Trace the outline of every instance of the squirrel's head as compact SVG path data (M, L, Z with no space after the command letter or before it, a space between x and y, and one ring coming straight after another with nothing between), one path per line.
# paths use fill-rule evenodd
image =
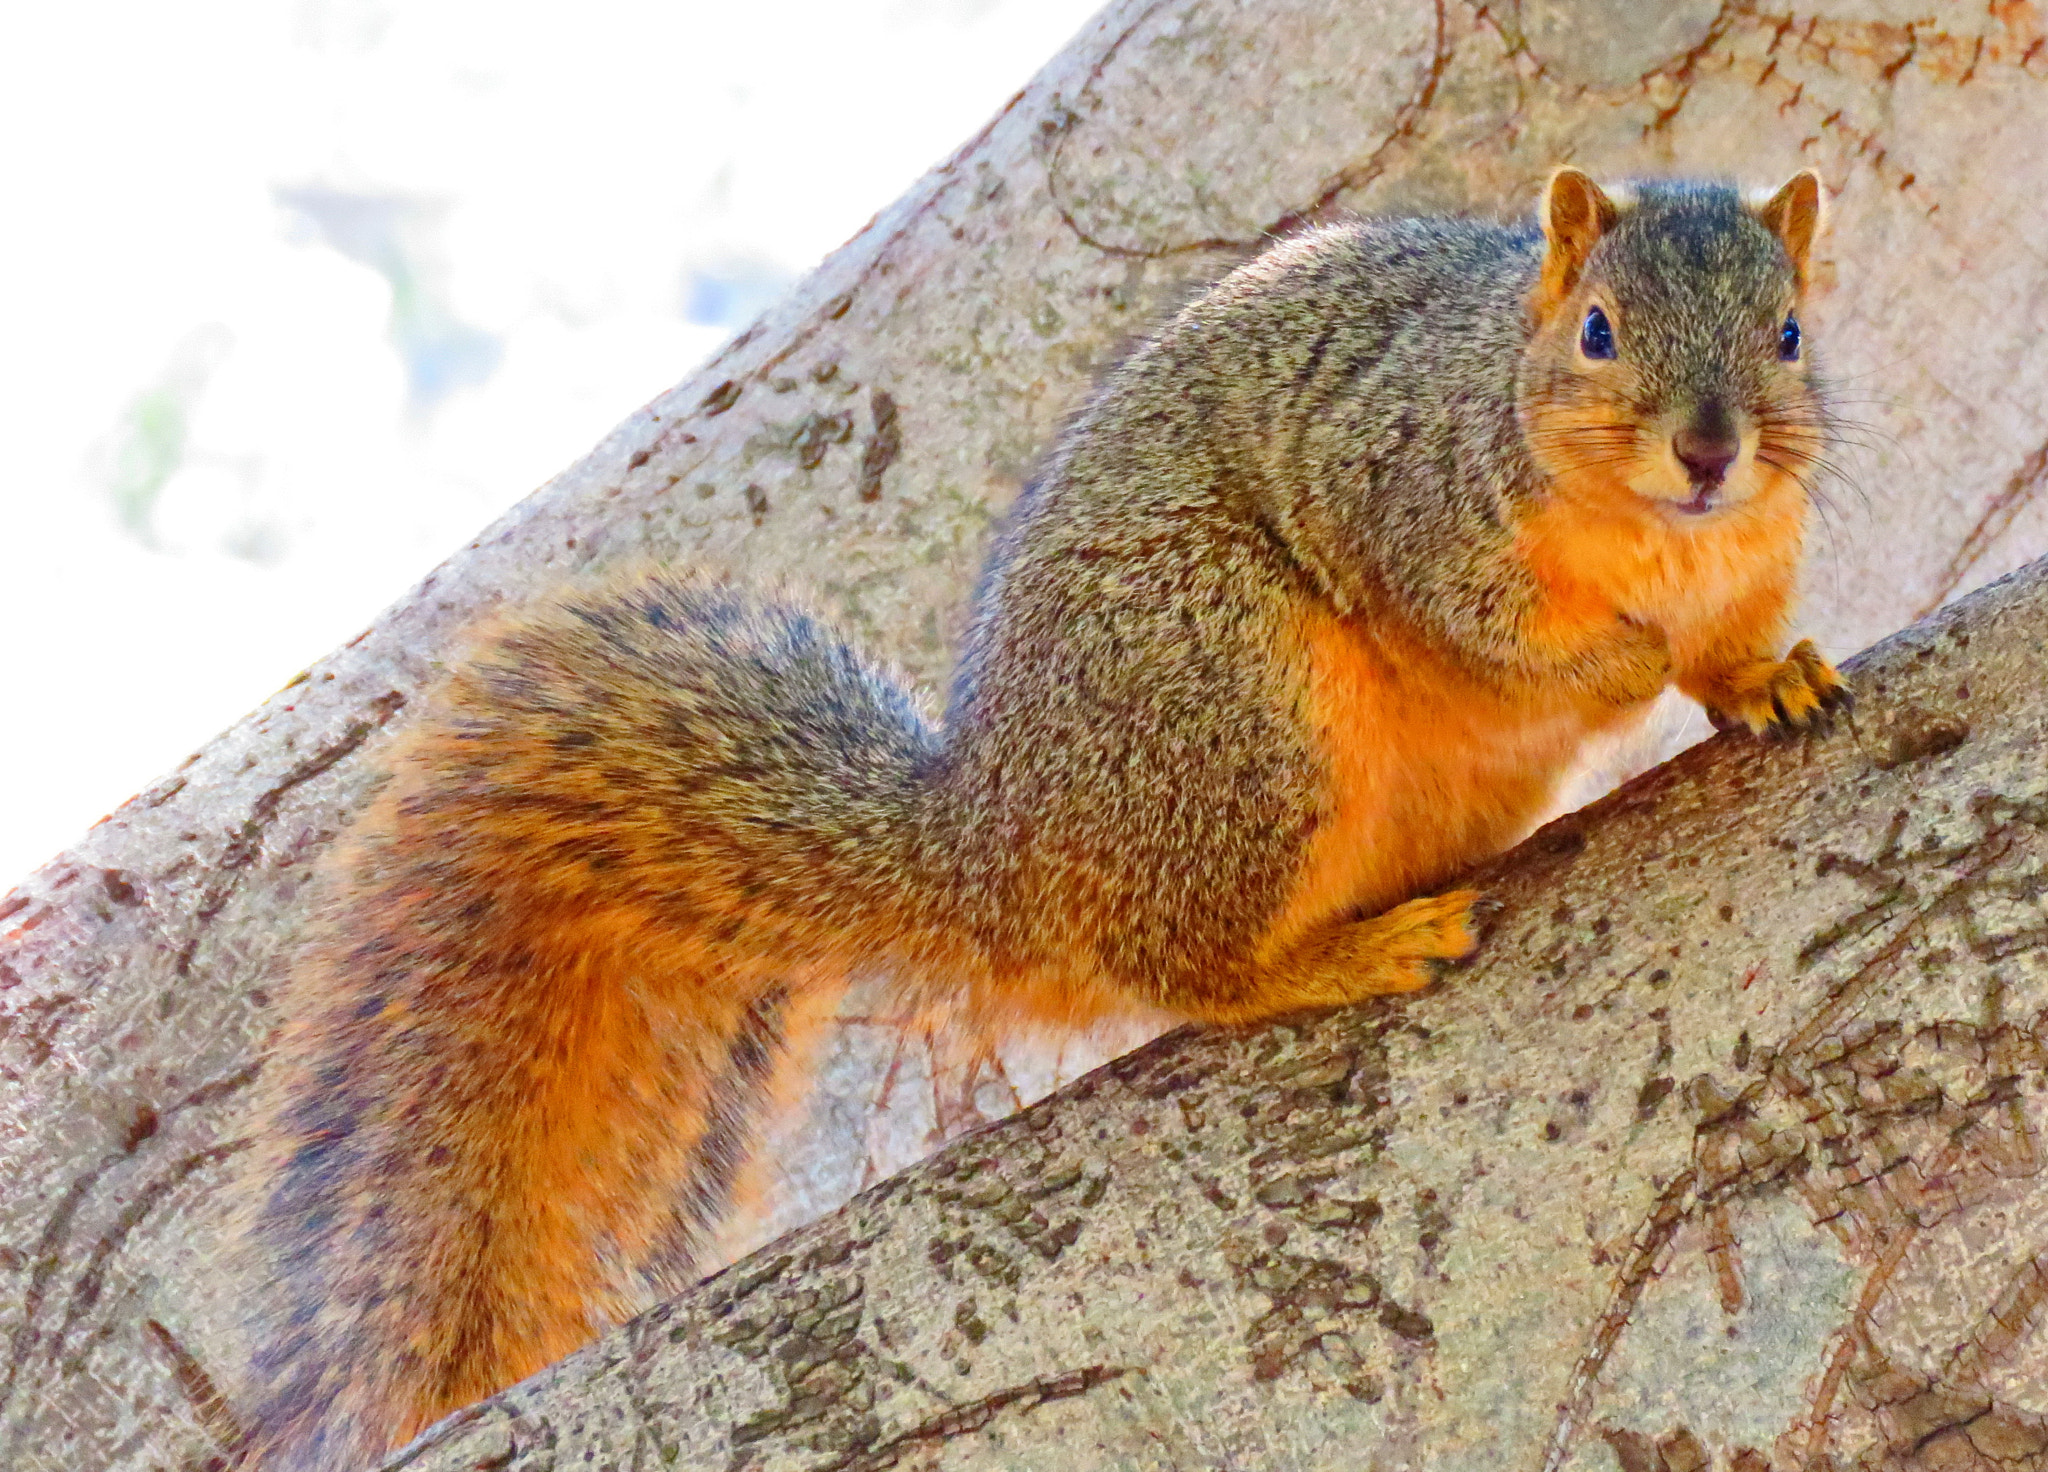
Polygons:
M1684 523L1764 498L1804 494L1805 481L1825 446L1826 416L1798 316L1822 209L1822 185L1815 171L1800 172L1764 203L1747 202L1731 187L1690 183L1644 184L1611 198L1583 172L1565 167L1551 176L1541 203L1544 261L1530 301L1533 330L1520 385L1520 412L1537 464L1561 490Z

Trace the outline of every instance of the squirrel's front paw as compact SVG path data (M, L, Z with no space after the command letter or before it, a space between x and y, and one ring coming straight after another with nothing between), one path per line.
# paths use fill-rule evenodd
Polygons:
M1811 640L1801 640L1783 660L1759 659L1718 674L1699 695L1711 722L1721 731L1742 727L1756 734L1788 735L1797 731L1825 734L1832 729L1835 714L1853 709L1853 694Z

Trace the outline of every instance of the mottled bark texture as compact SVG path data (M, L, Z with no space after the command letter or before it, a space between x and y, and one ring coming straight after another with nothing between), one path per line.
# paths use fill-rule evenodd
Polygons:
M2039 734L2026 621L2016 612L1956 640L1919 634L1867 688L1864 734L1812 753L1726 745L1696 754L1581 828L1587 847L1525 854L1485 964L1436 997L1237 1038L1175 1039L752 1264L471 1422L437 1467L516 1442L521 1466L601 1444L595 1463L833 1468L957 1459L1015 1466L1539 1466L1558 1435L1558 1465L1692 1468L1716 1444L1750 1468L1870 1454L1877 1465L2042 1467L2041 1203L2029 1196L2040 1104ZM307 867L364 797L380 745L477 615L589 570L664 558L799 581L929 686L939 680L988 528L1096 367L1181 292L1288 223L1327 210L1520 209L1561 158L1598 172L1718 171L1769 184L1812 162L1841 194L1809 331L1858 422L1817 548L1806 626L1838 655L2047 548L2048 44L2036 5L1835 0L1782 12L1738 3L1135 0L1113 6L990 124L730 346L431 575L414 593L0 903L0 1465L124 1469L201 1466L229 1437L243 1317L264 1286L223 1252L222 1190L243 1145L244 1105ZM816 1114L813 1201L856 1185L862 1113Z

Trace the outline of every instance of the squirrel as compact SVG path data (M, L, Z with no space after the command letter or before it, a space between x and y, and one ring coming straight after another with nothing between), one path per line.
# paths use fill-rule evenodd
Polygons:
M1199 295L1106 376L1010 516L988 563L942 723L804 609L678 573L578 592L487 635L394 749L385 786L333 855L273 1051L252 1232L279 1279L280 1327L254 1354L247 1466L302 1472L353 1470L686 1284L795 1018L838 978L881 969L907 1003L992 1027L1026 1020L1073 1027L1134 1006L1223 1025L1418 988L1475 947L1474 892L1431 892L1529 830L1588 738L1631 719L1669 684L1750 733L1825 732L1850 693L1809 640L1779 653L1831 418L1799 317L1824 199L1819 175L1802 171L1763 203L1723 184L1662 181L1613 190L1568 167L1548 179L1533 224L1447 218L1346 220L1283 238Z

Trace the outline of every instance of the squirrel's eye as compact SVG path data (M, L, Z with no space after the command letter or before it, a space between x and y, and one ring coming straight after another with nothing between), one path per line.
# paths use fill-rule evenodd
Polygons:
M1779 342L1779 356L1782 361L1795 361L1800 357L1801 337L1800 328L1795 315L1788 315L1782 327Z
M1580 347L1583 354L1589 359L1612 359L1616 357L1616 349L1612 329L1606 314L1599 306L1590 308L1583 322L1580 340Z

